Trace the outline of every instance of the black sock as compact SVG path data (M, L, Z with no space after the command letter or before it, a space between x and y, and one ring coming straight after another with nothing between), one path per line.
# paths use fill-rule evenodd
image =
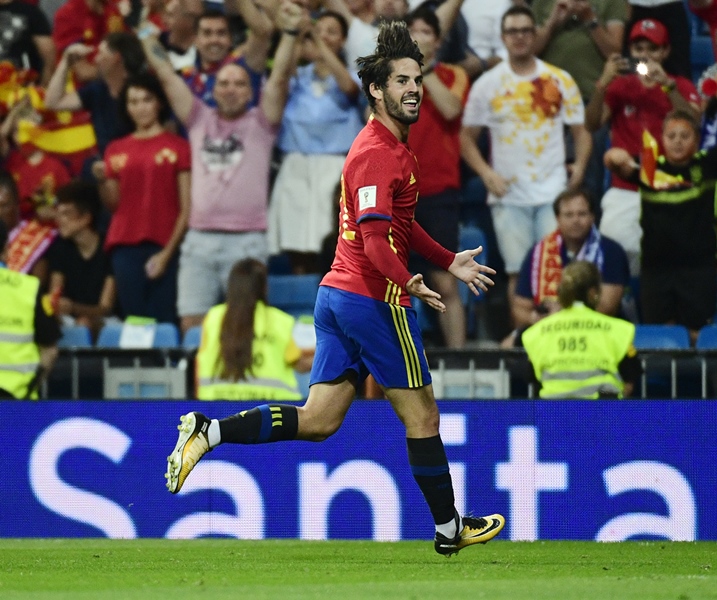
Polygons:
M292 405L261 405L261 406L245 411L219 421L221 439L222 443L255 444L295 439L298 431L298 416L297 407Z
M452 520L455 516L455 500L450 472L443 444L440 435L428 438L407 438L407 443L409 462L414 477L425 498L436 524L443 524Z

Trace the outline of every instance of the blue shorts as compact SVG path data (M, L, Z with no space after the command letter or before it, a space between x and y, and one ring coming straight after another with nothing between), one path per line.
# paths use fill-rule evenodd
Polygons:
M414 309L389 304L357 294L320 285L315 305L314 322L316 333L316 350L311 375L311 384L333 381L349 370L357 372L360 384L370 372L380 385L389 388L419 388L432 382L416 316Z

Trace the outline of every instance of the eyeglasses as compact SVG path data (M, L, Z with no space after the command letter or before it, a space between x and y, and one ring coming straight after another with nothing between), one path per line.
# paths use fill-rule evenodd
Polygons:
M502 33L506 36L515 36L524 35L526 36L534 34L536 30L535 27L525 27L523 28L510 28L504 29Z

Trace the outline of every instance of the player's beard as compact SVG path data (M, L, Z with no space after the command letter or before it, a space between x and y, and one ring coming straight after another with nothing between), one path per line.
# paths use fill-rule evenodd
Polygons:
M416 122L419 116L420 97L416 96L418 103L415 115L406 113L401 103L396 101L389 95L385 93L384 96L384 103L387 114L394 119L405 125L410 125Z

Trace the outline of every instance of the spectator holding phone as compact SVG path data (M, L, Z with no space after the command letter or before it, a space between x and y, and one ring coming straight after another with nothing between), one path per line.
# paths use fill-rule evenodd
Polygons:
M671 52L667 28L657 20L645 19L633 25L629 37L629 58L614 54L607 60L592 97L586 108L585 123L588 130L595 131L610 121L612 147L624 148L632 157L638 156L642 148L643 132L648 131L655 139L660 139L663 120L670 111L678 109L693 112L697 118L700 113L700 100L695 86L686 78L667 74L662 65ZM602 198L601 232L619 242L627 252L632 276L639 274L640 226L640 202L636 184L624 180L613 173L610 187Z

